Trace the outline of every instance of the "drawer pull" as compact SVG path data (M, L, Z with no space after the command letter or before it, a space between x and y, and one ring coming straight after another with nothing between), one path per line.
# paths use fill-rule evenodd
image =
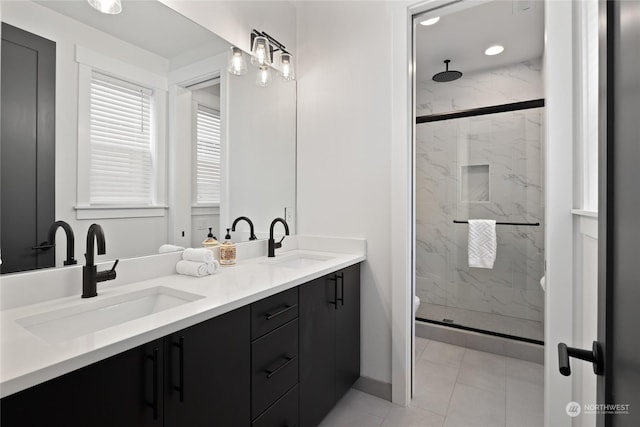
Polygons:
M173 346L179 348L179 385L173 387L175 391L179 391L179 400L181 403L184 402L184 340L184 336L179 337L179 343L173 343Z
M159 349L154 347L152 355L148 355L147 358L151 360L153 364L153 372L152 391L153 395L152 402L147 404L149 406L153 409L153 419L156 420L158 419L159 393L159 382L158 378L159 374L159 362L158 357Z
M334 305L336 311L337 309L338 311L338 304L341 299L338 298L338 275L336 274L337 275L328 279L329 280L334 282L334 299L333 301L329 301L329 303ZM342 300L343 302L343 297Z
M270 320L289 311L290 310L297 307L297 303L292 305L287 305L278 311L274 313L266 313L266 320Z
M340 302L343 307L344 305L344 273L342 272L336 274L336 285L338 280L340 280L341 286L341 296L339 299L337 296L337 290L336 293L336 307L338 301Z
M297 355L293 357L286 357L286 361L282 363L282 364L273 370L266 370L268 380L270 378L286 367L297 359Z

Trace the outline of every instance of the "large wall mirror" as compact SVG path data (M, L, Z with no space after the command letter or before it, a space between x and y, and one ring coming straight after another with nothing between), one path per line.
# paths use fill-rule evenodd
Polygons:
M296 83L274 77L268 88L256 85L256 71L247 59L249 72L239 77L226 72L229 43L157 1L123 1L123 13L108 16L93 9L86 0L48 1L3 1L2 6L2 200L2 273L63 265L67 249L63 231L58 229L55 248L36 248L48 242L49 224L59 220L67 222L75 232L75 260L83 264L87 229L94 222L104 227L107 253L99 261L155 254L166 243L187 247L199 247L210 230L221 241L236 217L247 216L253 221L258 239L267 236L272 219L284 216L295 233ZM249 239L249 226L243 221L231 235L235 243Z

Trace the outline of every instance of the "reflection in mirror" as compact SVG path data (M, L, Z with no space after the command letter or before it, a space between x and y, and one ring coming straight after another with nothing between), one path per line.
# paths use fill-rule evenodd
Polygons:
M75 257L83 264L87 231L92 222L102 225L108 242L106 253L96 261L156 254L160 245L200 246L210 227L218 238L240 215L252 219L258 239L267 237L270 220L281 215L295 231L295 83L274 78L270 86L262 89L255 84L257 70L250 65L245 76L227 74L228 43L157 1L125 1L120 15L105 15L93 10L85 0L69 1L2 1L2 153L2 273L62 265L66 255L65 238L59 230L53 250L33 249L49 242L47 233L52 222L62 219L72 227L76 236ZM47 100L30 95L27 89L44 73L49 77L49 87L38 87L38 93L52 94ZM231 239L244 242L251 236L247 222L239 222ZM25 123L16 121L11 105L31 109ZM49 69L28 68L28 64L43 63L49 54ZM29 57L37 44L39 62ZM50 159L49 169L41 164L43 158Z

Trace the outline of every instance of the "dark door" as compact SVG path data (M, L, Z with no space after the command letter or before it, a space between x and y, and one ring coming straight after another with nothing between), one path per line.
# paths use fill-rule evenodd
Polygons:
M335 404L335 357L336 291L337 287L335 281L330 281L328 277L322 277L299 287L300 369L300 426L305 427L316 427Z
M335 388L337 401L351 388L360 375L360 270L359 265L355 265L337 273L338 280L339 304L336 314L336 381Z
M6 427L18 426L23 427L62 426L72 427L155 426L163 426L162 413L162 339L139 347L1 399L1 426Z
M56 47L54 42L2 23L1 86L1 143L0 148L1 166L1 199L0 228L2 255L1 273L6 273L55 266L54 250L44 251L32 248L48 240L48 229L55 219L55 61Z
M640 1L612 1L601 4L601 18L606 14L606 30L601 35L601 46L606 43L606 55L600 59L606 66L606 81L600 81L605 85L606 98L602 104L606 109L600 121L605 133L601 139L599 259L599 312L598 339L604 345L605 375L598 377L598 403L628 405L628 414L601 414L598 418L598 426L640 426L640 336L638 332L640 321L640 275L638 269L640 256Z
M165 425L169 427L194 426L249 426L251 421L250 416L250 310L247 306L170 335L165 340L166 349L165 418Z

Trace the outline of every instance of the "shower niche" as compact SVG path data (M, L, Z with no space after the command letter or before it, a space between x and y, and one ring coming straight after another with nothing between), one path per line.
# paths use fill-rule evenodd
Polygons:
M460 199L462 203L485 202L490 202L490 164L478 164L476 165L462 165L460 171Z

